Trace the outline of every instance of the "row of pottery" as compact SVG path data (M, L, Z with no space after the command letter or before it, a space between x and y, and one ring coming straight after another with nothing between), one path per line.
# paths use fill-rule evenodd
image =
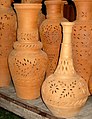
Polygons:
M1 24L1 28L0 30L2 31L0 36L3 36L6 41L2 42L2 44L6 44L9 46L4 46L4 48L10 47L11 48L6 50L8 51L7 55L5 54L6 52L2 49L0 52L4 51L4 55L2 54L0 55L0 59L2 62L2 66L0 63L0 67L1 65L4 72L3 63L4 65L3 61L5 57L6 66L5 69L6 70L8 66L7 59L9 63L9 66L12 78L16 91L17 96L23 99L35 99L39 97L40 96L40 92L41 86L42 84L42 89L41 91L42 97L45 103L49 109L55 116L60 117L70 117L75 115L78 113L85 103L89 95L88 86L88 84L90 76L86 77L79 72L77 71L80 71L76 65L81 63L80 62L76 64L76 60L74 59L74 66L73 68L73 58L77 57L80 61L83 60L82 61L89 58L90 67L91 67L90 56L91 58L91 52L85 51L86 52L90 53L89 57L86 56L85 58L81 59L81 55L85 55L81 53L78 57L76 51L80 54L80 51L78 51L82 46L78 43L83 42L83 45L84 46L87 47L86 45L89 44L88 48L91 50L90 46L91 44L89 37L85 44L84 40L77 41L78 39L82 39L80 34L85 32L84 36L91 36L91 32L90 35L88 34L89 30L87 29L88 25L87 24L86 27L82 26L84 20L85 22L85 18L81 19L82 23L77 20L73 23L67 22L63 22L61 12L61 2L60 0L56 1L47 1L45 2L47 9L51 9L47 11L47 19L43 21L43 22L40 27L41 32L40 30L41 41L43 42L43 46L44 52L42 49L42 44L39 40L38 23L38 16L41 9L41 4L39 3L34 3L36 4L31 3L23 4L25 3L18 4L14 4L14 8L15 8L17 15L18 23L16 26L16 17L13 17L13 16L14 14L13 10L11 15L10 15L10 11L14 9L10 8L11 0L5 1L7 0L1 0L0 2L0 6L2 9L1 13L2 12L4 8L7 12L9 9L9 14L10 16L6 15L4 11L4 16L0 16ZM54 65L51 64L50 68L55 65L53 72L48 69L51 59L51 57L53 61L54 52L58 54L56 61L54 61ZM5 20L10 20L11 17L12 16L14 21L11 28L8 24L12 22L10 21L4 26L3 20L5 17ZM8 81L7 85L0 85L0 87L7 86L9 85L10 79L11 78L4 80ZM16 39L16 27L18 24L17 31L17 40L16 42L13 41ZM75 2L80 3L78 6L83 2L84 4L83 0L80 2L79 0L75 0ZM81 31L81 33L74 33L77 32L77 24L80 29L78 32ZM53 47L53 44L56 44L57 53L55 50L55 47ZM90 4L91 0L85 3L90 6ZM11 36L12 40L12 42L9 42L10 38L7 38ZM50 58L48 54L51 51L52 53ZM77 43L75 47L74 41L76 39ZM5 31L3 30L7 28L6 26L10 27L4 32ZM63 42L61 46L62 38L62 34L63 36ZM73 48L73 57L72 59L72 46ZM46 79L44 82L45 75L45 71L46 73ZM13 36L9 35L9 32L13 34ZM46 51L51 50L46 54L44 51L48 52ZM2 76L1 83L4 81ZM62 26L61 28L60 24L62 20ZM85 71L87 67L89 70L89 65L85 68ZM73 40L71 44L71 36ZM14 48L12 51L12 44ZM84 52L85 48L83 46L83 50ZM8 34L5 37L4 34ZM78 49L74 49L74 48L78 47ZM13 30L10 32L8 31L11 30L11 29ZM72 30L72 26L73 28L73 33ZM6 3L5 5L2 3ZM86 7L90 9L92 8ZM54 23L54 27L53 25L52 23ZM81 65L85 66L84 64ZM54 10L55 7L55 12ZM83 17L85 16L80 16ZM91 28L91 23L90 26ZM86 62L81 62L84 63ZM75 66L75 71L74 69ZM9 68L8 71L9 73ZM46 71L49 70L48 72ZM3 74L2 72L1 75Z

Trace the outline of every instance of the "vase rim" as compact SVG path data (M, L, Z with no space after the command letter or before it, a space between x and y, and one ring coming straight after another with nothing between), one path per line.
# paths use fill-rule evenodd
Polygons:
M63 2L60 0L55 1L57 0L48 0L50 1L45 1L45 4L59 4Z
M76 22L71 22L65 21L67 22L61 22L61 25L74 25L75 23Z
M40 3L20 3L22 4L18 3L14 3L14 8L21 8L19 9L23 8L21 9L26 8L26 9L33 8L41 8L42 6L42 4Z

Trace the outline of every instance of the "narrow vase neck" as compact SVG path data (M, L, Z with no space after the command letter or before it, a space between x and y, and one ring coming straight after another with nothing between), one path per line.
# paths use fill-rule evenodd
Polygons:
M33 29L36 30L38 29L38 15L41 8L41 4L24 4L20 3L22 4L14 4L14 7L17 13L18 21L18 30L29 32L31 32Z
M87 20L85 21L90 20L92 20L92 0L88 0L84 1L86 0L82 1L84 0L80 1L82 0L79 1L75 0L76 10L77 11L77 15L76 19L82 21L83 20Z
M70 75L75 74L75 72L73 64L72 53L71 38L72 28L74 24L75 23L66 22L62 22L61 24L63 27L63 42L61 47L61 51L59 61L59 63L55 72L55 74L61 73L60 74Z
M46 4L47 14L47 18L53 19L54 18L62 18L61 11L61 1L46 1L45 4Z
M61 23L63 27L63 40L61 52L61 57L64 58L72 58L72 52L71 39L72 28L73 24L72 26L73 22L72 24L69 22L63 22Z

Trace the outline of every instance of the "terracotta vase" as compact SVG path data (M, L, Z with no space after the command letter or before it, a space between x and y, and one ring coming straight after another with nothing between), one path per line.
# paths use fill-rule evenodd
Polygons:
M66 118L69 117L75 116L78 113L85 103L88 97L89 93L87 85L84 79L79 76L75 71L73 65L72 52L71 41L71 37L72 27L74 23L72 22L62 22L63 30L63 39L62 48L60 56L59 63L56 70L55 70L54 74L50 75L44 82L42 86L42 96L43 100L47 106L48 108L53 114L54 115L61 118L62 117Z
M87 83L88 84L90 77L92 73L91 74L92 67L91 69L92 65L92 60L91 62L92 56L92 17L91 19L92 13L92 0L84 1L86 0L76 0L74 1L76 6L77 15L74 27L73 28L73 42L72 40L73 48L73 53L74 65L75 69L79 75L84 78Z
M43 44L43 49L47 54L49 59L48 66L46 74L46 77L53 73L54 73L55 70L57 66L58 62L60 47L60 45L62 41L62 29L60 25L60 23L62 19L61 8L61 4L62 4L61 0L55 1L56 0L51 1L53 0L49 1L45 1L47 12L47 19L43 21L40 27L40 37Z
M11 0L0 0L0 87L5 87L9 86L10 82L11 79L9 70L7 60L9 54L12 49L13 42L16 40L16 17L15 13L12 8L11 5Z
M22 4L14 4L14 7L17 13L18 19L18 25L17 36L18 42L17 40L14 44L14 50L10 53L9 58L9 65L12 77L14 84L16 90L17 96L23 99L35 99L39 97L40 95L40 87L44 79L44 77L47 65L47 57L46 53L45 53L41 50L42 46L42 44L39 40L38 42L38 27L37 22L38 18L38 14L41 8L41 4L31 3L33 4L24 4L20 3Z

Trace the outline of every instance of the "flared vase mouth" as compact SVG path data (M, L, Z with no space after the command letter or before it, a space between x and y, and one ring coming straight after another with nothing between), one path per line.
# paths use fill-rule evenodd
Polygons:
M32 9L36 8L34 9L38 8L36 9L41 9L42 5L41 3L20 3L22 4L18 3L14 3L14 8L23 9L27 9L32 8L30 9L34 8Z

